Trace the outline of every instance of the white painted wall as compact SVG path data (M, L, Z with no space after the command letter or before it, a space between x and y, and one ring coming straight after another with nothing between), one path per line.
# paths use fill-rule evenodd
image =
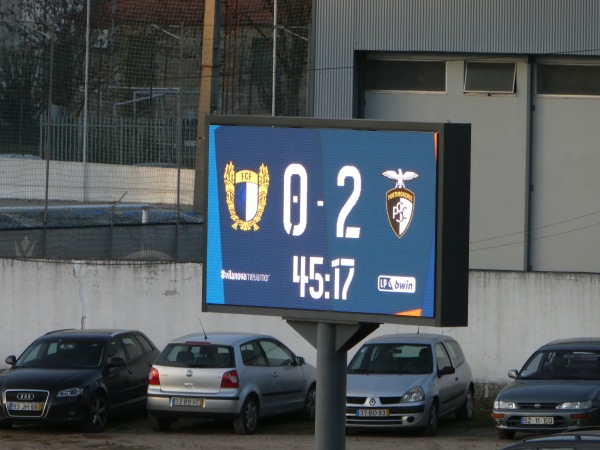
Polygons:
M90 202L116 202L120 200L124 203L134 203L177 204L177 168L170 168L120 165L50 161L48 168L49 179L48 198L53 201ZM0 199L45 200L46 160L4 158L0 156ZM195 170L183 168L180 172L180 205L193 205Z
M31 261L0 259L0 369L8 367L2 361L10 354L19 354L37 336L51 330L65 328L121 327L141 329L161 348L172 338L200 330L200 320L208 333L219 330L234 330L266 333L278 337L311 363L316 363L316 350L280 317L252 316L201 312L202 268L201 264L126 264ZM553 339L597 335L600 318L600 274L539 273L471 271L469 285L469 326L462 328L421 328L420 332L438 332L451 335L459 340L472 366L475 379L482 383L508 383L507 370L521 366L529 355L539 346ZM415 326L385 324L370 336L392 333L418 331ZM357 345L349 353L350 357L357 349Z

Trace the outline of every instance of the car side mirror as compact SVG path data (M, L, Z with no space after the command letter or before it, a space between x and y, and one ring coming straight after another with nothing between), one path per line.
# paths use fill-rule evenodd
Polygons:
M10 355L6 357L5 362L7 364L11 366L14 366L16 362L16 358L15 355Z
M123 367L126 365L125 360L121 357L113 357L108 359L108 367L112 368L115 367Z
M303 365L307 362L305 362L305 358L297 355L296 360L297 365Z
M455 368L451 366L446 366L438 371L438 377L443 377L441 376L453 374L455 373Z
M514 369L510 370L509 369L508 376L509 378L516 379L518 375L518 370Z

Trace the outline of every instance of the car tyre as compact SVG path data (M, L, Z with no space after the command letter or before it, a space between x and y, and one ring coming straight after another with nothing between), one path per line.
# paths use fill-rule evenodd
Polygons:
M10 423L0 422L0 429L8 429L12 428L13 424L9 422Z
M312 384L309 388L305 399L303 413L306 419L314 420L316 415L316 386Z
M150 426L154 431L169 431L172 421L170 418L160 417L153 414L148 414L148 418Z
M108 404L104 395L100 394L94 394L90 402L82 426L82 431L87 432L98 433L104 430L108 421Z
M456 412L456 417L461 420L468 420L472 419L474 412L474 399L473 388L469 387L466 397L465 402L461 406Z
M513 439L515 435L516 432L514 430L498 429L497 428L498 436L501 439Z
M256 432L259 412L259 407L255 397L249 396L244 402L238 417L235 418L233 423L236 434L243 435L252 434Z
M438 406L436 401L433 401L430 408L429 414L428 421L427 425L423 428L423 436L435 436L437 432L439 416L438 418Z

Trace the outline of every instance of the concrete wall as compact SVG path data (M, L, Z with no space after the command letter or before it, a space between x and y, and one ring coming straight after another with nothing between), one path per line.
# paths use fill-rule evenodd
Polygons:
M201 312L202 266L198 264L87 264L76 262L48 262L0 259L0 370L7 367L2 361L10 354L19 355L32 340L47 331L63 328L128 327L142 330L161 348L169 339L201 329L200 319L206 331L231 330L262 332L276 336L314 365L317 351L280 317L252 316ZM600 274L583 274L471 271L469 284L469 326L464 328L420 328L420 332L438 332L452 335L460 341L473 368L475 379L482 384L498 385L508 383L507 370L521 366L529 355L539 346L553 339L597 335L600 316ZM418 331L416 326L385 324L371 335ZM357 349L357 345L349 353L350 357Z
M109 202L171 204L177 204L177 169L170 168L100 164L50 161L48 197L53 201L92 202ZM24 205L26 200L45 200L46 160L5 158L0 155L0 199L20 199ZM180 205L193 205L195 170L183 169L180 173Z

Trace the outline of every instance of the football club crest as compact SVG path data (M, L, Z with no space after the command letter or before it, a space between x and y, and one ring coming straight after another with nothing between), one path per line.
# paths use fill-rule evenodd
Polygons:
M225 166L224 179L226 198L226 203L233 223L232 228L238 230L247 231L251 230L255 231L259 229L258 223L261 219L263 213L267 202L267 196L270 179L267 166L261 164L258 173L250 170L240 170L236 172L233 163L231 162Z
M396 187L386 192L386 207L388 220L395 234L400 238L405 234L409 227L414 213L415 197L414 193L405 187L404 182L418 178L418 173L410 171L404 172L399 167L397 171L389 170L383 172L382 175L388 178L396 181Z

